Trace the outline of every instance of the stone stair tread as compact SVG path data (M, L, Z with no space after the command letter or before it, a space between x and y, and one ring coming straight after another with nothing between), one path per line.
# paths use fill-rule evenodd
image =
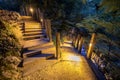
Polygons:
M26 52L23 53L23 58L24 58L38 54L41 54L41 50L39 49L37 50L35 50L31 51L33 50Z
M33 36L24 36L23 39L25 40L29 40L39 38L44 38L46 36L44 35L33 35L35 36L31 35Z
M27 20L29 21L24 21L28 24L33 24L40 25L40 23L33 20Z
M40 24L39 25L35 23L35 24L34 23L26 23L26 25L28 25L28 26L25 26L26 29L43 29L44 27L41 27ZM30 25L29 25L30 24Z
M35 54L34 53L34 52L38 52L39 51L43 54L47 53L48 54L54 54L55 52L55 48L53 48L55 47L49 48L44 47L44 48L31 49L30 49L27 51L25 53L25 50L23 55Z
M24 28L27 30L35 30L44 29L46 29L42 27L38 27L36 28Z
M35 55L24 59L24 61L23 66L30 65L30 64L35 62L39 60L45 60L55 55L53 54L37 54Z
M31 28L29 27L25 27L25 29L29 31L30 30L42 30L46 28L40 27L35 27Z
M36 37L24 38L24 40L28 40L26 41L30 40L42 38L44 38L44 36L40 36Z
M46 50L47 49L54 48L54 47L53 43L46 42L42 42L39 44L28 48L31 50L36 49Z
M25 29L25 32L34 32L32 31L38 32L44 30L42 29Z
M41 49L36 49L38 50L31 50L29 51L28 49L28 52L24 52L23 56L24 55L30 54L36 52L41 51Z
M39 32L35 31L30 31L32 32L26 32L23 34L35 34L44 33L44 31L37 31Z
M25 30L25 33L29 33L36 32L40 32L44 30L42 29L38 29L40 30Z
M37 33L39 32L35 33L24 33L23 37L24 36L32 36L35 35L33 36L40 35L44 35L44 33L42 32Z
M43 46L47 44L48 44L48 39L44 38L38 38L40 39L36 39L25 41L24 48L28 48L31 49L35 48L39 49L39 46Z

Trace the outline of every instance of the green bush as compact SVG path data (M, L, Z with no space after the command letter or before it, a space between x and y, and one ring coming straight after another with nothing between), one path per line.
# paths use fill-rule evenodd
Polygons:
M20 55L21 47L22 33L21 33L19 28L17 27L19 26L12 26L5 22L1 20L0 21L0 67L1 65L0 70L0 80L16 80L20 78L20 71L17 66L18 66L18 65L20 62Z

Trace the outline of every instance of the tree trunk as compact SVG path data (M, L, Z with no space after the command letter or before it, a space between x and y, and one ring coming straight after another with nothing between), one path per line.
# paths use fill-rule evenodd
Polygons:
M87 58L90 59L92 54L95 43L96 33L93 33L91 38L88 50L87 54Z
M58 60L61 56L60 51L60 33L58 31L56 34L56 54L55 56Z

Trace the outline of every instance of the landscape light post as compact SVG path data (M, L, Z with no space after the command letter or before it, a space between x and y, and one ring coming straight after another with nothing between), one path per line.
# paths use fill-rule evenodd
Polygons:
M33 16L33 10L34 12L33 8L30 7L31 16Z

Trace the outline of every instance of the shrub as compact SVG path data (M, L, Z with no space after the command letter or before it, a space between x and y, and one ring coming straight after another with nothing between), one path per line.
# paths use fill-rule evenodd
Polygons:
M20 76L20 71L18 67L17 67L20 62L20 56L21 46L22 34L18 26L11 26L11 25L7 23L2 20L0 20L0 67L1 65L0 70L0 80L19 80Z

